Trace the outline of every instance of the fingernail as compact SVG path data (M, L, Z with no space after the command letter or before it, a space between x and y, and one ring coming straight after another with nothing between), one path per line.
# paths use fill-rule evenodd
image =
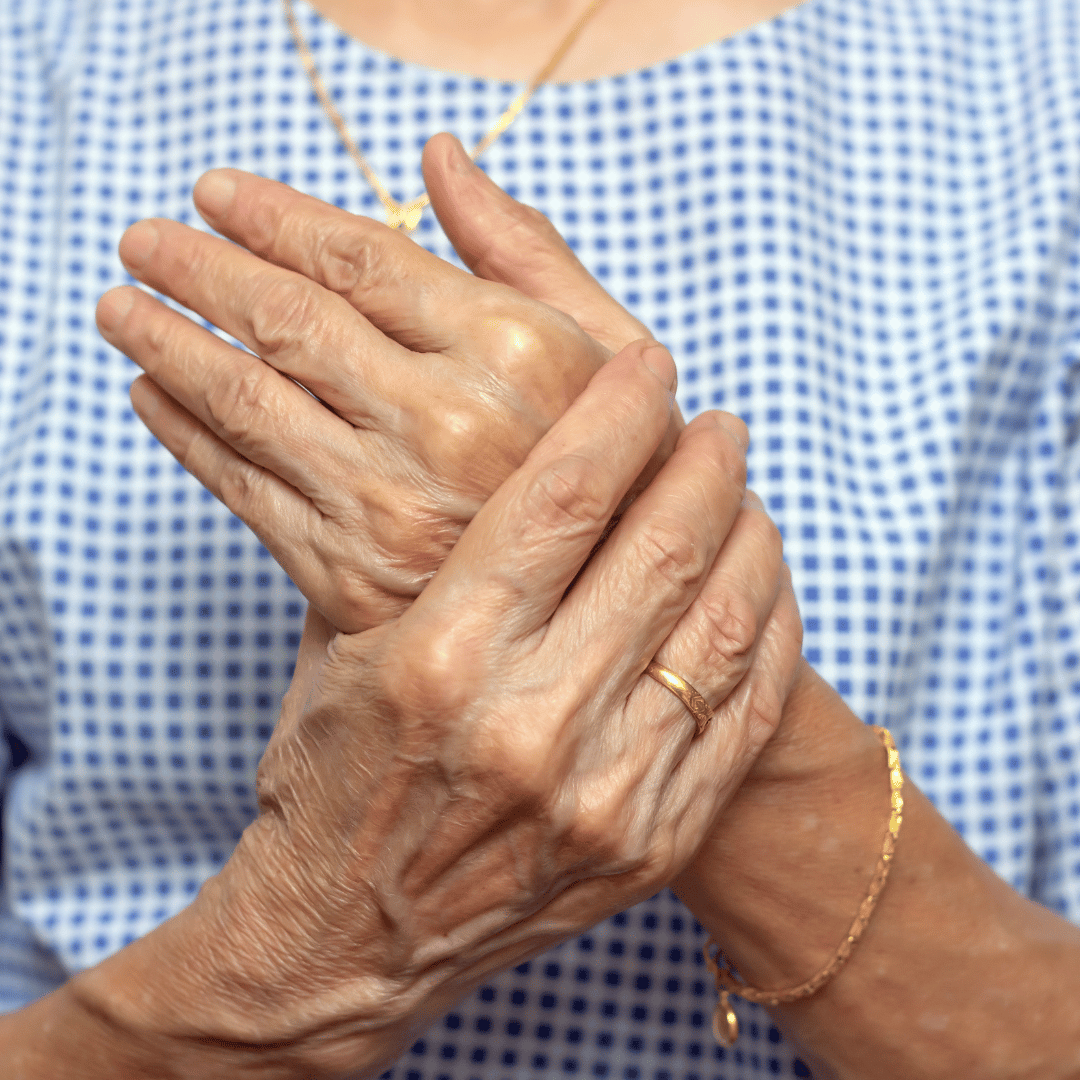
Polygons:
M99 301L96 314L99 327L104 331L111 332L115 331L131 309L135 301L134 290L130 288L121 288L111 290L103 295Z
M193 196L198 208L213 217L221 216L229 209L235 197L236 183L229 175L219 170L214 170L203 175L195 185Z
M121 241L120 248L121 259L128 268L141 267L150 257L156 249L159 241L159 234L157 228L149 222L143 221L131 226L125 233Z
M677 384L677 370L670 353L666 348L658 343L653 342L644 347L641 355L643 362L669 392L673 392Z
M765 507L761 499L754 491L747 489L744 493L741 506L754 510L764 511Z

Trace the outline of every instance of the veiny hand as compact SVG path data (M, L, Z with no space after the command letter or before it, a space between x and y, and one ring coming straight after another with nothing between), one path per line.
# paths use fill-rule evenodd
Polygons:
M149 428L184 466L251 527L312 603L338 628L352 633L394 616L421 590L474 514L611 355L564 314L501 284L486 282L439 260L402 235L272 182L223 169L206 175L195 188L195 203L207 221L237 245L169 221L140 222L125 233L119 251L130 272L244 343L256 356L232 346L139 289L124 286L104 294L97 313L101 334L148 372L131 387L134 406ZM443 203L453 197L454 176L472 180L455 166L454 145L442 141L428 157ZM676 411L655 460L645 468L639 489L668 455L682 425ZM643 334L628 315L617 348Z
M639 342L608 363L474 519L421 596L398 619L356 635L337 634L313 611L281 718L259 772L260 813L223 872L208 883L191 907L159 930L145 969L104 990L100 975L79 984L81 994L139 1041L137 1016L146 1018L144 987L168 956L184 955L183 1008L163 1009L174 1045L233 1044L221 1075L244 1076L257 1047L264 1077L375 1075L427 1024L484 977L533 955L653 893L685 865L777 723L799 656L800 626L774 525L743 487L746 428L735 418L707 412L684 429L674 454L625 514L603 548L581 569L609 519L667 431L675 372L666 350ZM642 673L652 657L686 676L717 710L702 736L684 705Z

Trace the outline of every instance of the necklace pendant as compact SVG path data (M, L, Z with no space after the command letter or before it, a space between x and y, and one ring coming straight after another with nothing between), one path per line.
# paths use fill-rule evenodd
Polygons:
M406 205L396 204L387 209L387 225L393 229L402 229L407 233L413 232L421 220L424 210L428 204L426 199L420 199Z

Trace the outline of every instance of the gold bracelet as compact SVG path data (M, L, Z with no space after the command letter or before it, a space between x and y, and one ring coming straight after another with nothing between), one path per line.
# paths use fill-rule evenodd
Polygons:
M714 975L720 998L713 1015L713 1034L722 1047L731 1047L739 1037L738 1019L730 1005L729 996L733 994L749 1001L770 1006L793 1003L813 995L833 978L848 959L870 920L889 873L902 821L904 780L898 752L890 732L882 727L873 727L874 731L886 749L891 793L891 811L881 854L871 881L869 892L863 901L846 937L826 966L814 976L798 986L784 990L761 990L750 987L735 976L726 960L718 951L713 955L715 943L710 936L703 950L707 966Z

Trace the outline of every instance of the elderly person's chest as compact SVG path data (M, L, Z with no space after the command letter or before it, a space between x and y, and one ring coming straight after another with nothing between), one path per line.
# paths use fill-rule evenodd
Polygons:
M912 574L940 533L971 451L970 428L993 380L1000 426L1024 427L1045 376L1045 341L1032 331L1054 327L1057 295L1051 256L1067 239L1045 206L1058 195L1052 169L1017 171L1015 147L1024 123L1011 82L1022 74L925 55L917 45L918 13L911 16L909 54L853 66L846 55L873 55L876 27L854 28L819 1L771 24L659 67L600 82L545 87L484 159L495 180L549 215L601 282L670 345L680 364L683 409L722 407L743 414L753 430L752 480L782 525L808 623L808 644L827 668L843 645L836 617L864 625L883 594L910 594ZM151 214L191 220L190 187L205 168L225 164L269 174L357 212L379 214L378 201L339 143L312 93L276 4L158 12L137 23L117 7L91 26L66 88L67 125L57 149L63 160L58 252L52 281L54 389L39 397L73 413L68 425L108 428L103 445L83 439L79 459L134 491L168 473L173 507L197 506L192 523L226 516L139 435L124 401L129 367L96 339L88 311L102 289L122 278L114 247L126 223ZM446 127L473 141L491 126L515 88L397 63L307 17L311 47L359 145L398 198L411 199L422 189L418 159L425 136ZM455 257L429 211L415 238L447 258ZM71 447L48 457L55 499L71 497L61 473ZM1028 154L1054 156L1031 127ZM35 437L65 442L65 425L55 423Z
M752 481L783 528L806 625L806 652L863 715L928 738L935 734L910 704L929 697L943 714L954 695L975 715L1020 692L1008 671L1047 663L1047 650L1015 612L1033 601L1019 582L1062 573L1067 531L1043 527L1068 494L1068 403L1058 399L1055 343L1068 307L1067 138L1051 27L1043 34L1045 84L1033 88L1015 49L927 54L919 4L903 26L852 28L844 4L818 1L773 26L623 79L544 90L485 159L497 181L547 212L600 280L671 346L680 364L683 409L730 408L750 421ZM288 679L303 603L251 536L145 435L126 400L134 368L97 338L91 311L102 290L123 280L115 245L127 223L153 214L191 220L190 186L206 168L227 164L277 177L356 212L381 213L312 96L275 3L238 3L153 7L144 18L108 3L69 63L54 128L26 136L53 142L58 186L35 202L41 249L27 252L24 337L35 346L5 372L3 474L8 552L31 554L5 571L26 576L6 609L37 619L41 648L12 649L3 700L16 721L43 721L51 770L122 790L172 791L166 811L125 825L113 847L185 836L198 851L192 883L219 864L251 810L250 780ZM422 140L447 127L472 141L489 128L515 89L400 65L329 33L310 37L355 137L400 198L417 195ZM951 807L964 784L946 773L974 769L973 749L951 731L953 760L918 778ZM453 257L429 214L416 240ZM905 761L944 753L942 739L913 746ZM57 840L51 863L62 867L71 853ZM161 917L147 904L140 929ZM1059 544L1058 563L1037 554Z

